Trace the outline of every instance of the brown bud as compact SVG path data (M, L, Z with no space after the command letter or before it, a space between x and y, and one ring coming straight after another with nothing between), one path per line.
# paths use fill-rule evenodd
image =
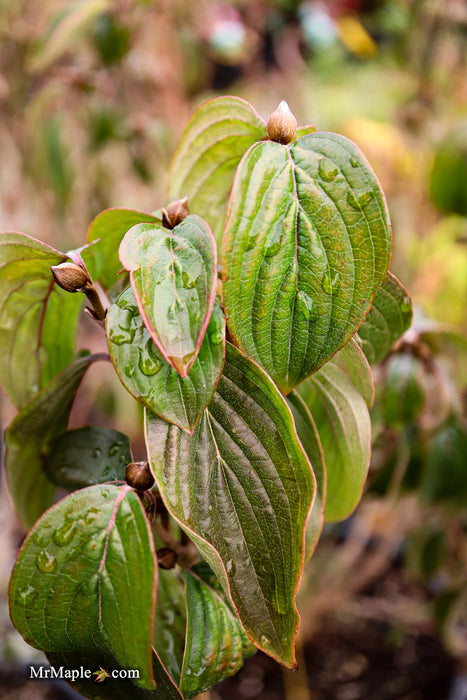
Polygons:
M158 562L159 567L163 569L170 569L174 568L177 561L177 553L169 548L161 548L156 552L157 556Z
M277 108L270 116L267 122L267 134L270 140L284 145L289 143L295 138L297 126L297 122L287 103L283 99Z
M60 287L69 292L73 293L83 291L88 287L92 285L92 281L85 269L74 263L70 262L65 262L50 268L55 281Z
M149 466L148 462L135 462L127 465L126 469L125 478L128 485L139 491L145 491L151 488L154 484L155 480Z
M169 229L173 229L177 225L183 221L189 214L188 201L188 197L174 201L168 204L166 208L162 208L162 220L163 226Z

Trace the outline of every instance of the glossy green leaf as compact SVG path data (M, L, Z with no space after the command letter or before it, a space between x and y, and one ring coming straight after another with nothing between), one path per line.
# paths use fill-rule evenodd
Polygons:
M332 358L331 362L337 366L350 376L351 380L362 395L368 407L371 408L374 402L375 390L373 378L369 363L363 351L357 342L353 338Z
M354 334L362 322L388 268L392 242L391 230L384 197L375 175L358 149L351 141L334 134L316 132L303 137L289 146L271 142L258 143L249 150L238 167L224 231L223 263L224 297L228 326L234 340L245 353L265 369L282 391L286 393L329 360Z
M250 146L266 137L266 124L249 103L237 97L228 96L216 98L202 105L194 114L186 126L181 136L170 166L169 197L173 199L188 196L190 210L195 212L206 220L214 233L218 243L221 239L229 192L230 192L238 163Z
M368 409L362 396L355 387L352 381L335 365L328 363L311 377L300 389L317 427L324 455L327 478L327 489L325 511L325 521L339 521L350 515L359 502L368 471L371 451L371 424Z
M167 508L195 542L229 596L247 633L258 647L288 666L294 666L294 641L298 620L295 604L295 594L302 572L304 552L304 532L315 491L315 480L308 460L297 438L292 416L285 401L269 378L261 369L228 343L226 362L216 393L191 436L147 412L146 417L146 441L151 466Z
M359 330L356 338L371 365L378 363L388 354L394 344L411 325L412 317L412 302L406 290L392 273L388 272L374 299L368 315Z
M73 491L88 486L111 481L125 480L125 466L133 461L130 448L129 437L113 429L91 426L68 431L59 436L54 443L50 453L44 464L44 469L49 479L56 485L69 491Z
M212 313L217 287L217 259L216 244L208 225L198 216L190 215L172 230L149 224L139 224L127 232L120 246L119 253L121 262L130 272L131 285L144 323L157 347L164 357L182 377L186 377L197 356Z
M122 268L118 253L119 246L126 232L135 225L141 223L161 224L160 218L153 214L137 210L122 208L113 208L105 210L95 217L88 228L87 241L93 244L82 251L82 256L93 279L99 281L105 289L109 289L117 281L117 274Z
M6 447L5 466L9 487L17 513L26 529L30 528L38 518L52 503L55 486L49 479L43 467L44 461L55 439L66 430L69 416L75 396L83 376L92 362L103 357L99 355L78 358L58 375L23 408L10 425L5 434Z
M152 637L157 579L154 550L150 527L140 500L135 492L127 486L97 485L75 492L48 510L31 530L22 547L12 574L9 591L10 613L13 624L29 644L50 653L91 652L112 654L122 668L138 670L140 677L133 682L139 688L153 689L152 662Z
M429 503L444 503L463 508L467 507L467 426L464 420L452 418L448 423L440 428L435 434L431 445L431 449L421 484L421 492L424 499Z
M305 560L308 561L311 557L316 546L321 533L324 521L324 512L326 496L326 471L323 452L317 428L312 416L304 400L297 391L293 390L286 399L293 415L297 434L312 465L316 480L316 496L307 522L305 542Z
M220 594L204 580L198 573L200 566L184 573L186 588L187 624L186 643L180 687L183 696L189 699L210 688L224 678L235 674L243 664L245 658L255 653L256 649L251 643L242 628L236 615Z
M386 375L382 402L382 412L384 421L387 425L401 428L415 421L423 408L426 397L426 391L425 370L422 361L412 355L402 353L398 353L389 357L385 370Z
M23 406L58 373L71 362L74 350L77 322L83 295L67 293L54 284L49 266L64 262L66 256L40 241L21 233L5 233L0 235L0 351L2 358L0 365L0 383L18 409Z
M223 369L225 352L225 319L222 311L216 303L197 357L187 377L183 378L171 367L158 350L143 322L134 298L133 292L131 288L124 291L108 311L106 322L106 329L110 355L116 371L124 387L139 401L157 415L187 431L192 432L204 409L212 397Z

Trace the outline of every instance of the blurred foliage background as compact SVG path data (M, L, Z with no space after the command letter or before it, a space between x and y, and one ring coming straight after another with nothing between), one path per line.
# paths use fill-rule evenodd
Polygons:
M166 203L166 174L179 134L194 108L215 95L232 94L247 98L265 118L285 98L301 124L313 123L321 130L339 131L357 142L373 166L386 193L394 229L393 271L408 288L417 309L413 328L375 374L377 393L372 415L374 431L373 459L366 493L356 514L342 525L328 528L307 570L299 600L304 618L299 645L300 671L290 675L257 654L235 679L229 679L211 692L211 699L233 697L278 699L467 698L467 97L467 6L464 0L257 0L35 0L0 1L0 229L23 231L65 250L82 245L90 220L105 207L126 206L151 211ZM6 535L1 557L1 618L0 697L72 697L63 687L32 686L16 671L38 656L23 645L10 627L4 600L9 573L22 534L12 514L3 488L0 520ZM112 374L100 371L83 389L72 417L76 423L116 424L131 434L138 452L139 411ZM91 324L83 320L80 344L104 349ZM3 423L11 417L11 407L2 399Z

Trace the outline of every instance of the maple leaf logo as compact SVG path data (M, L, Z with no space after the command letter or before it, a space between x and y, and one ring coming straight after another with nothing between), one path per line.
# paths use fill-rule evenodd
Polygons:
M103 682L108 676L109 678L109 673L101 667L98 668L101 670L96 671L92 674L96 676L96 682Z

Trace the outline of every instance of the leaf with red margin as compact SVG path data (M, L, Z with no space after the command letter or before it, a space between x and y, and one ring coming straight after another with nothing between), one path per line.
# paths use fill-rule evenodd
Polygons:
M298 390L303 397L312 415L319 434L324 456L327 478L327 491L325 509L325 521L337 521L348 517L356 507L361 497L369 466L371 451L371 422L367 406L362 396L353 383L339 368L331 363L327 363L300 386Z
M78 315L82 304L82 295L69 294L55 285L50 270L50 265L56 265L66 260L66 255L43 243L25 234L13 232L0 234L0 352L2 359L0 366L0 383L17 408L22 407L57 374L71 362L73 356Z
M155 686L152 669L152 639L157 581L156 559L150 526L138 495L130 487L108 484L89 487L76 492L61 501L47 511L29 533L21 549L11 577L9 591L10 613L13 624L28 643L48 653L84 653L111 654L122 668L139 670L139 678L133 681L137 688L153 690Z
M365 400L368 408L372 407L374 401L375 389L371 368L364 352L356 340L353 337L331 360L332 364L336 365L348 375Z
M43 390L36 394L15 418L5 433L6 451L5 466L9 487L17 513L26 529L30 528L41 514L51 505L56 487L48 477L43 467L45 461L55 439L66 430L70 413L77 390L90 364L97 360L108 359L107 355L96 354L78 358L52 380Z
M119 255L123 266L130 271L130 280L139 310L148 331L161 354L182 377L186 377L198 354L213 310L217 286L217 254L215 240L207 224L199 216L189 215L172 230L149 224L139 224L127 232L120 246Z
M191 436L177 428L146 412L146 443L151 466L167 508L194 541L216 575L233 604L245 630L255 645L288 667L295 665L294 641L299 619L295 604L295 595L303 571L305 527L315 494L315 480L310 463L298 439L291 413L284 399L268 376L255 364L228 343L226 362L216 393Z
M316 480L317 487L315 500L309 516L306 528L305 547L305 562L310 559L318 542L324 522L324 512L326 497L326 484L327 480L324 456L317 428L312 416L304 400L297 391L295 389L285 398L293 415L298 436L307 455L312 465Z
M98 280L107 291L116 281L118 272L122 269L118 254L118 248L126 232L136 224L143 223L161 224L161 218L148 212L133 209L121 208L112 208L103 211L94 218L89 227L87 235L87 242L93 244L81 251L82 257L93 279Z

